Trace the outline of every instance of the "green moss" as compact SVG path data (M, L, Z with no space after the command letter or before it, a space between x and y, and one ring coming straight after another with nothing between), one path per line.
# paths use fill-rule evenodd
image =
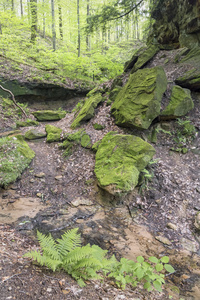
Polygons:
M80 144L82 136L85 134L85 130L83 129L81 129L71 134L67 134L64 138L65 138L69 141L78 143L79 144Z
M63 156L68 157L73 153L73 151L74 147L72 143L68 141L68 143L64 143L66 144L64 146L65 150L63 154Z
M0 141L0 186L5 186L12 182L16 180L30 163L34 157L35 155L34 151L30 148L21 135L19 135L15 137L9 137L1 138Z
M33 112L33 114L38 121L54 121L59 120L65 117L66 116L66 112L64 111L59 111L61 110L56 111L46 110L42 110L44 111L39 111Z
M94 124L93 125L94 129L97 130L102 130L106 127L100 124L96 123Z
M84 134L81 138L81 146L85 148L91 148L92 144L90 136L88 134Z
M106 134L98 147L96 155L95 171L100 187L106 188L109 186L113 186L115 191L128 192L134 189L138 182L139 174L141 170L143 170L152 158L155 153L154 148L149 144L138 137L129 135L116 134L115 132L111 132Z
M46 125L45 128L47 135L47 142L56 142L60 141L60 136L62 131L63 130L55 126L51 125Z
M164 71L162 67L154 67L156 68L138 70L137 72L131 75L126 85L122 89L117 96L111 108L111 111L115 119L116 124L120 126L127 127L133 127L144 129L148 129L152 122L160 113L160 105L163 93L165 92L167 85L167 79Z
M153 58L155 54L157 54L159 50L158 46L154 45L150 45L152 46L148 47L145 51L140 54L137 60L132 69L131 73L132 73L143 67L145 64Z
M46 133L41 132L35 129L32 129L30 130L25 133L25 138L29 140L32 140L46 137Z
M16 126L17 128L20 127L36 126L40 125L39 124L39 122L34 120L27 119L26 121L18 121L16 122Z
M71 125L72 130L73 129L74 129L81 125L80 124L81 122L86 121L90 119L94 116L95 110L99 103L103 101L103 99L100 93L96 93L98 94L93 95L87 99L86 100L83 106L78 114Z
M173 116L178 117L186 115L190 110L194 108L194 104L192 100L190 90L181 88L180 86L174 86L172 90L172 94L171 96L169 105L166 108L162 113L162 115L167 116Z

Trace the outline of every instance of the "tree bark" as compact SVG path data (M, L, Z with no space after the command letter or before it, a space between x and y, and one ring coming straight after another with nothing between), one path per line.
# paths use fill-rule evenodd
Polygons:
M79 0L77 0L77 16L78 30L78 49L77 47L78 53L78 57L80 57L80 46L81 42L80 33L80 19L79 4Z
M20 7L21 13L21 17L23 17L23 5L22 0L20 0Z
M31 16L31 40L34 44L35 43L37 32L37 0L30 0L30 4Z
M58 7L59 21L59 31L61 40L63 40L63 27L62 12L62 8L60 2L60 0L58 2Z
M54 0L51 0L51 4L52 20L52 33L53 47L54 52L56 49L56 38L55 23L55 13L54 4Z
M90 0L87 0L87 24L89 24L88 17L89 19L90 13ZM90 36L88 33L86 36L86 41L87 51L90 51Z

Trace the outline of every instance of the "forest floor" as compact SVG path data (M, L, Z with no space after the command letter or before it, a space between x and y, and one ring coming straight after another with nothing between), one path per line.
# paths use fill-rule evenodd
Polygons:
M145 185L141 195L137 191L122 203L117 203L110 197L98 188L94 175L95 155L91 150L80 147L67 159L63 156L63 150L59 149L58 143L47 144L45 139L28 142L30 147L35 151L36 156L19 180L5 189L0 190L1 203L0 212L0 258L1 262L0 273L0 299L76 299L89 300L94 298L103 300L112 299L133 299L200 299L199 256L199 234L194 225L195 216L200 209L199 201L200 195L200 165L199 161L200 149L199 133L200 129L199 115L200 111L200 94L194 92L192 96L196 107L187 115L197 131L193 139L187 140L186 145L189 151L185 154L170 150L177 147L174 138L179 128L176 119L165 123L167 130L158 132L155 146L156 152L155 159L159 160L148 169L152 177ZM149 293L143 289L140 284L136 289L127 286L125 290L118 289L112 281L99 282L91 281L84 288L80 288L74 280L64 272L52 272L46 268L42 268L33 264L22 255L31 249L39 249L35 236L36 230L52 234L55 238L60 236L64 231L78 226L84 243L97 244L107 250L109 254L115 254L117 258L124 257L135 260L138 255L142 255L146 260L151 255L159 257L167 254L170 258L170 262L177 271L166 277L166 285L161 293L154 291ZM110 113L110 107L105 103L97 109L95 117L88 123L83 126L94 142L100 139L108 132L112 130L122 133L136 134L146 139L150 131L138 132L134 130L122 129L115 125ZM147 66L163 65L170 83L168 88L172 85L176 77L184 73L187 68L174 63L175 51L160 51ZM64 133L71 132L70 125L73 118L73 112L60 121L50 123L63 129ZM92 127L95 122L106 126L102 131L97 131ZM12 123L8 119L1 124L1 128L12 127ZM169 88L163 98L164 103L169 97ZM62 107L68 110L72 110L72 102L68 102L68 107ZM46 123L40 123L38 128L43 130ZM31 111L39 109L38 107L30 106ZM31 128L22 128L22 133Z

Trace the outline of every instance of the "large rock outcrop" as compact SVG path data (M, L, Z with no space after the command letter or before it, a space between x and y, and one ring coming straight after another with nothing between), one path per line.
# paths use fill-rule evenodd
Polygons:
M115 132L110 132L106 134L97 147L96 159L95 168L95 172L98 182L99 186L107 191L112 195L116 195L120 193L128 193L132 191L138 183L139 174L146 166L152 158L155 153L155 149L148 143L144 141L140 138L135 136L129 135L118 134Z
M122 89L117 96L111 108L112 115L114 116L116 124L123 127L130 127L142 129L148 129L152 122L160 113L160 105L163 93L165 92L167 85L167 80L166 75L162 67L154 67L156 68L144 69L139 70L131 75L126 85Z
M155 20L153 27L153 31L151 35L149 40L160 43L161 48L168 49L183 47L193 48L195 46L200 46L200 4L199 0L181 0L177 1L171 0L159 0L155 1L153 10L151 15Z

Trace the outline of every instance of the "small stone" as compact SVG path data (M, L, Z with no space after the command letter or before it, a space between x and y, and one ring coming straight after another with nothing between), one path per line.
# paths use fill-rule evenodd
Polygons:
M52 288L47 288L47 292L50 292L48 293L52 292Z
M190 251L191 252L197 252L199 248L196 242L194 241L192 241L188 239L182 238L180 242L181 242L182 247L186 250Z
M59 181L60 180L62 180L63 176L61 175L59 175L54 178Z
M17 185L12 184L10 187L10 189L15 190L18 188Z
M196 229L200 230L200 212L197 212L196 217L195 215L195 220L194 225L196 228Z
M33 175L38 178L42 178L45 177L45 173L41 172L40 173Z
M77 197L79 198L77 198L71 202L72 205L76 207L78 207L80 205L84 205L89 206L93 205L93 202L91 200L83 198Z
M167 227L173 230L177 230L177 226L174 224L169 222L167 225Z
M38 196L36 197L42 198L42 194L40 193L35 194Z
M12 289L11 285L8 289L10 292Z
M166 238L162 236L156 236L155 239L163 243L163 244L170 245L171 245L171 242Z
M29 180L30 183L34 183L35 181L33 178Z

